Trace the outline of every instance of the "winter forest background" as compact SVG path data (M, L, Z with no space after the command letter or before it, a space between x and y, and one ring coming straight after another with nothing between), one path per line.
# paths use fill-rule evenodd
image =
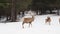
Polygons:
M60 0L0 0L0 21L2 17L3 18L6 17L6 21L15 22L16 22L17 18L17 15L22 15L23 18L25 12L27 11L27 13L30 9L32 11L30 12L35 12L36 14L36 15L49 14L55 14L59 15L60 13L59 14L60 8Z

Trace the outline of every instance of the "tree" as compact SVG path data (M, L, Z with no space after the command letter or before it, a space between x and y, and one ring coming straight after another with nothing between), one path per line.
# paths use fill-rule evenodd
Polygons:
M23 12L22 16L23 15L24 16L24 11L29 9L30 8L29 4L30 6L32 2L32 0L17 0L16 4L17 12L17 13L22 12Z
M50 13L52 13L52 9L60 7L60 0L33 0L32 5L32 9L35 10L41 10L39 9L43 10L50 10ZM40 12L44 12L46 11L42 11ZM49 9L47 9L47 8L48 8Z
M16 22L17 17L16 10L16 0L12 0L12 5L11 14L11 18L12 22Z

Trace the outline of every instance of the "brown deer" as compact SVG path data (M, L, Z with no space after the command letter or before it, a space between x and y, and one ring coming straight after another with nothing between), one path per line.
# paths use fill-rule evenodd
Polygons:
M33 18L24 18L22 25L24 29L24 24L26 23L27 25L28 23L30 28L30 25L32 26L31 22L32 23L33 20L34 22L34 16L31 17Z
M48 16L45 22L46 24L48 22L50 26L51 18L49 17Z

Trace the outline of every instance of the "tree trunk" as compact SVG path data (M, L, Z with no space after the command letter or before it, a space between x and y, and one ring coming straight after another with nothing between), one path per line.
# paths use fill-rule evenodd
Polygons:
M8 15L5 17L7 18L6 21L10 20L8 19Z
M12 0L12 5L11 14L11 18L12 22L16 22L17 15L16 14L16 0Z

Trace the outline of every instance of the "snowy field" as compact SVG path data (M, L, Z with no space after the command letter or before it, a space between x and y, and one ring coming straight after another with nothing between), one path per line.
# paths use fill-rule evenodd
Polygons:
M29 28L27 23L26 25L25 23L25 28L23 30L22 25L22 21L16 22L9 23L11 22L4 24L6 23L0 23L0 34L60 34L60 29L59 18L60 16L52 15L39 15L35 16L35 19L32 23L32 27ZM51 25L45 24L45 19L48 17L46 16L50 16L52 20L51 23Z

